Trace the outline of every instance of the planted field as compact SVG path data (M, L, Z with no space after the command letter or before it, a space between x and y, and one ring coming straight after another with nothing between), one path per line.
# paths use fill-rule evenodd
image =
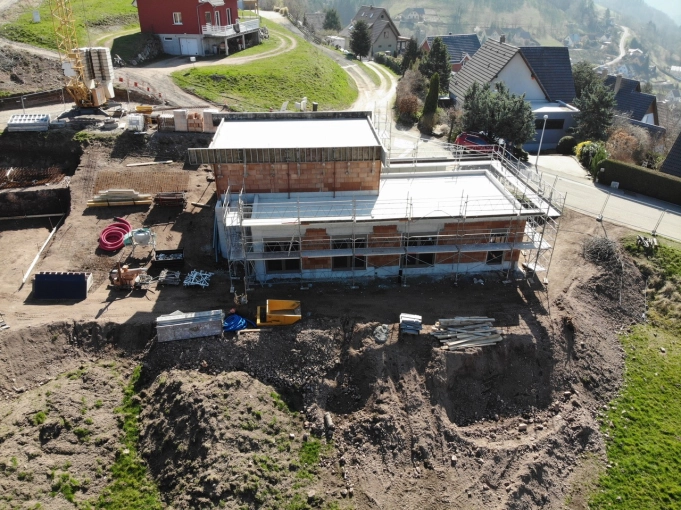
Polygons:
M678 289L681 278L681 249L667 245L662 246L654 252L636 247L635 243L628 242L626 246L643 272L648 278L649 324L635 327L632 333L621 339L627 355L625 381L620 397L611 403L603 423L603 431L609 435L607 449L609 469L599 482L600 489L592 496L592 508L606 508L614 505L619 508L644 509L681 508L681 486L678 481L681 470L681 364L680 322L681 296Z
M86 25L91 32L115 25L130 27L138 24L137 10L129 0L83 0L79 2L74 2L74 13L77 23L77 35L80 45L90 45ZM56 49L54 30L49 1L44 0L37 9L40 14L41 22L33 23L32 10L28 9L14 21L0 27L0 35L15 41L45 48Z
M287 35L289 39L294 38L296 44L291 50L241 65L200 67L175 72L171 75L177 85L213 102L222 103L228 102L231 107L244 111L278 109L284 101L289 101L289 109L293 109L293 103L307 97L310 101L318 102L320 110L334 110L347 108L354 102L358 94L356 86L352 80L341 68L338 64L312 45L295 36ZM281 37L281 29L273 28L270 23L268 27L272 37Z

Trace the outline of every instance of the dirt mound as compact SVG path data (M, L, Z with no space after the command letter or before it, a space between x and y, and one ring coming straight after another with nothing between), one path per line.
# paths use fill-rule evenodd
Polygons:
M223 373L213 376L191 371L173 370L161 373L144 393L144 410L141 416L141 451L167 502L175 508L204 508L218 506L228 508L256 507L261 508L282 508L285 504L321 501L322 497L314 495L319 490L318 467L322 450L328 450L326 445L304 432L301 414L290 411L272 387L266 386L242 372Z
M61 88L64 84L64 77L59 60L53 59L48 59L26 52L21 52L0 44L0 92L5 92L10 94L23 93Z
M11 501L11 507L53 509L64 508L95 498L108 483L108 471L114 461L120 446L120 431L114 410L120 403L123 393L123 379L128 373L127 365L113 362L91 363L87 362L13 401L0 402L0 500Z

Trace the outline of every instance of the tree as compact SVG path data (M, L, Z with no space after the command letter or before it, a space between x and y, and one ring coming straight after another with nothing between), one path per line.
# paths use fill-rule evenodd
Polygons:
M409 70L416 60L421 57L421 53L418 47L418 43L414 37L411 37L407 44L406 50L402 58L401 67L402 76Z
M643 93L649 94L653 94L653 87L651 82L647 81L642 84L641 91Z
M340 18L337 9L330 9L326 11L323 25L323 29L327 30L340 31L342 27L341 26Z
M423 109L419 124L420 129L425 132L431 132L435 124L435 116L437 112L439 93L439 88L440 84L439 75L436 73L431 76L428 93L425 100Z
M428 78L432 77L436 72L439 76L440 82L440 91L447 91L449 88L449 80L451 73L451 69L450 58L445 45L440 37L435 37L432 47L423 60L419 68L422 74Z
M361 60L362 57L368 56L371 50L371 42L369 26L364 20L359 20L353 25L350 43L350 47L353 53Z
M525 101L525 95L519 96L511 93L504 83L498 82L493 90L489 83L481 86L475 82L467 91L464 96L462 122L463 131L482 132L491 140L497 142L501 137L508 145L519 146L534 138L536 132L534 115L530 104Z
M576 125L574 131L576 137L582 140L605 140L608 128L611 126L614 116L615 96L613 92L606 87L601 81L597 81L588 85L582 92L581 96L574 100L574 104L581 111L574 116Z
M601 79L597 72L594 70L592 64L587 61L581 61L573 66L572 70L576 94L576 98L581 97L582 93L590 84L601 81Z

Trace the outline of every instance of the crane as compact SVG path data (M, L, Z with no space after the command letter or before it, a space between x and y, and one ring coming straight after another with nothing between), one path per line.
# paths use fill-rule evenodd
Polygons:
M93 94L93 90L89 85L86 75L84 58L89 58L89 48L84 51L78 48L78 43L75 20L71 0L50 0L50 6L57 46L64 74L67 79L66 90L73 99L77 108L86 108L99 106L103 101L97 100L97 94Z

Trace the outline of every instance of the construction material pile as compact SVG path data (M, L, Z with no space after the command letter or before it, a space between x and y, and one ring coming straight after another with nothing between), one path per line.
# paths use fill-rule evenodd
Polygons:
M178 206L185 207L187 202L186 195L184 192L163 192L161 193L157 193L154 197L154 202L156 205L173 207Z
M175 285L175 286L179 285L181 280L180 277L180 271L170 271L167 269L163 269L160 274L158 278L158 284L161 285Z
M400 330L402 333L418 335L422 329L422 316L402 313L400 315Z
M152 205L152 195L139 193L131 189L110 189L101 192L88 201L87 207L123 206L138 205Z
M186 277L183 283L184 287L193 286L199 286L203 288L208 287L210 283L210 279L214 273L208 272L192 270Z
M444 350L454 351L474 347L481 347L495 344L502 340L501 334L498 329L491 326L495 319L486 317L454 317L456 318L441 319L435 324L434 328L431 332L432 335L439 339Z

